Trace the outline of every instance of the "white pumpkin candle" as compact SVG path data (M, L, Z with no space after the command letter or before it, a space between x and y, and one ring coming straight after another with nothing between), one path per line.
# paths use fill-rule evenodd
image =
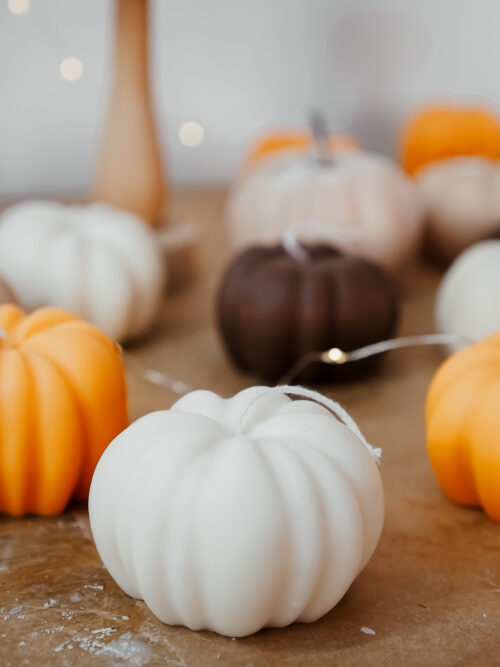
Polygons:
M226 400L209 391L195 391L181 398L171 409L145 415L112 441L96 468L90 492L89 513L95 543L108 572L128 595L144 600L153 613L165 623L184 625L194 630L207 629L229 636L246 636L266 626L285 626L295 621L312 622L326 613L340 600L373 553L381 534L384 512L383 490L376 460L378 453L368 445L352 420L337 404L303 388L251 387ZM292 401L284 392L305 395L307 400ZM310 396L327 404L330 409L311 401ZM331 412L338 414L343 424Z
M339 235L337 245L344 250L373 261L390 270L401 269L416 252L421 238L423 209L418 189L392 161L384 157L362 151L336 151L329 162L289 150L267 158L255 166L244 171L234 185L228 201L227 214L230 237L233 247L240 248L255 244L279 242L285 230L295 223L306 221L330 226L335 230L345 228L358 231L358 237L354 243L348 232L343 238ZM314 240L316 236L313 227L309 236L304 229L303 240Z
M435 307L435 315L436 325L439 331L456 334L467 339L471 342L480 340L500 330L500 240L489 240L473 245L462 253L450 267L444 277L438 290ZM452 350L458 349L459 345L451 346Z
M14 291L17 301L26 309L31 310L47 305L63 308L94 324L112 339L121 341L139 336L151 325L160 303L164 278L164 263L154 234L140 218L133 214L101 204L85 206L65 206L57 202L43 201L27 201L7 209L0 218L0 271Z
M434 256L444 260L451 260L468 246L483 239L500 226L500 166L497 162L474 156L465 156L447 159L432 163L419 171L416 178L426 207L427 229L427 245Z

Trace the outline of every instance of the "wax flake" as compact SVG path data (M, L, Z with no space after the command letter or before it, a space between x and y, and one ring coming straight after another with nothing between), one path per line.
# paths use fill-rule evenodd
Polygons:
M116 632L116 629L108 627L109 628L105 628L97 629L92 631L91 634L102 634L102 636L108 636L114 632Z
M72 650L76 645L79 649L96 656L106 656L125 661L129 664L134 665L144 665L148 663L151 656L151 647L147 644L139 640L133 639L132 633L128 632L123 634L117 639L106 644L104 640L111 635L116 632L116 628L101 628L90 632L89 636L76 636L63 642L54 649L54 652L59 653L65 650Z
M377 633L372 628L365 626L364 626L360 628L361 632L368 635L374 635Z
M130 664L143 665L148 663L151 655L151 647L143 642L123 636L118 639L112 641L97 651L95 655L102 655L125 660Z

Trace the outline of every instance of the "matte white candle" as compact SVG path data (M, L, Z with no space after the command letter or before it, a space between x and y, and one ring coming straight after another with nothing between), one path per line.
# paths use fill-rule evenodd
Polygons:
M26 201L10 207L0 217L0 274L10 285L18 302L28 311L47 305L57 306L73 313L95 325L116 342L136 338L146 332L153 323L159 309L165 277L165 267L155 234L142 219L131 213L100 204L66 206L54 201Z
M500 283L500 240L490 240L473 245L462 253L451 266L442 281L437 294L435 309L436 325L439 331L456 334L472 342L481 340L491 334L500 331L500 293L498 287ZM452 351L464 346L465 343L450 346Z
M383 489L377 463L378 451L369 446L349 416L336 404L318 394L299 388L252 387L226 400L209 391L195 391L181 398L171 409L150 414L134 423L113 441L99 461L92 483L89 501L90 520L96 546L111 576L128 595L144 600L153 613L166 624L182 624L194 630L207 629L229 636L246 636L266 626L285 626L295 621L312 622L326 613L339 601L370 558L380 538L384 513ZM284 392L305 395L306 400L292 401Z

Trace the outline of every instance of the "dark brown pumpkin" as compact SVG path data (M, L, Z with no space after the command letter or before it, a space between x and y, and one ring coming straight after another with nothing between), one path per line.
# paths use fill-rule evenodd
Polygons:
M380 268L363 259L345 255L331 246L319 245L304 246L309 257L302 262L289 255L281 245L271 247L259 246L251 247L237 256L225 273L218 293L217 318L222 338L230 355L238 367L255 373L271 382L277 382L306 352L327 350L331 347L351 350L392 336L397 322L398 304L395 287L390 277ZM339 366L329 366L317 362L310 364L295 381L312 382L351 379L371 370L377 365L379 357L372 358Z

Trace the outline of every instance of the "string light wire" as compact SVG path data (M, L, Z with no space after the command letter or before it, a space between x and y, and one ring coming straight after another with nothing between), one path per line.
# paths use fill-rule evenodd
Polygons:
M323 351L309 352L300 357L280 379L276 385L290 385L312 362L318 362L328 365L342 365L398 349L423 346L448 345L457 345L463 347L475 343L473 339L456 334L444 333L416 335L389 339L348 351L336 347ZM196 388L156 369L150 368L128 353L124 352L120 345L116 346L121 352L126 366L132 373L150 383L167 389L179 395L183 395L197 389Z

